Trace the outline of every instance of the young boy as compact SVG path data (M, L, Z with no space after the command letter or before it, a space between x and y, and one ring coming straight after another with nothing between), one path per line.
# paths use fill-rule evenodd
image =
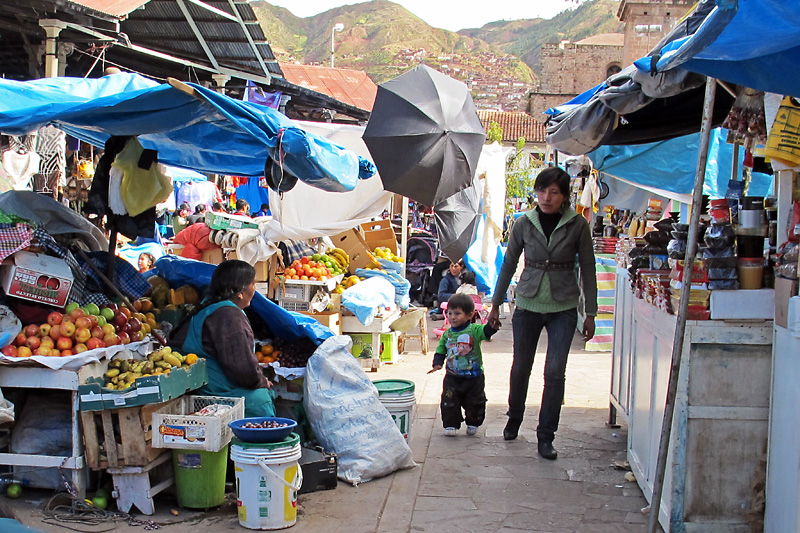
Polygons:
M467 422L467 435L476 435L478 427L484 422L486 408L485 385L480 344L491 337L497 330L488 325L470 323L474 313L474 302L468 294L455 294L449 298L446 312L451 327L443 333L433 360L433 368L429 373L439 370L444 366L446 370L440 408L446 436L455 436L463 421Z

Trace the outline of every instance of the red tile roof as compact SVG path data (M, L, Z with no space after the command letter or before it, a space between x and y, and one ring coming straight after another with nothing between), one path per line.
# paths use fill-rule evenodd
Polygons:
M149 2L149 0L70 0L74 3L106 14L112 15L116 17L123 18L133 11Z
M352 105L361 109L371 111L373 106L377 90L377 85L363 71L286 63L279 63L286 80L292 83L330 96L342 102Z
M503 112L479 110L478 115L486 130L492 122L496 122L503 130L503 142L516 142L520 137L524 137L527 143L541 143L545 142L545 127L543 123L539 122L533 117L525 113L519 112Z
M624 34L620 33L605 33L588 37L578 41L574 44L581 45L591 45L614 46L624 46Z

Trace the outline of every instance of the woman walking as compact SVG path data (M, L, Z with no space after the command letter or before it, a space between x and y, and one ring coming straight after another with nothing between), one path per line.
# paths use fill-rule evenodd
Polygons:
M512 320L514 355L510 378L508 421L503 433L505 441L516 439L523 418L530 375L539 338L543 327L547 332L548 341L544 374L544 386L537 429L538 451L543 458L553 460L558 456L553 444L564 396L566 364L578 317L577 309L580 291L575 271L576 259L580 270L586 318L582 327L583 339L588 340L594 336L594 318L597 313L597 288L591 231L586 220L568 206L570 175L555 166L544 170L538 175L534 187L539 204L517 220L512 229L503 265L499 275L488 320L494 329L500 328L499 312L521 253L525 253L525 266L516 289L516 308Z

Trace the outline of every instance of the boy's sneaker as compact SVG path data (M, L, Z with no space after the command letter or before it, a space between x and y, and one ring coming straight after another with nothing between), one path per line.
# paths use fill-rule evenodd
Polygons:
M452 427L449 427L444 429L444 434L449 437L453 437L457 436L457 429Z
M466 433L466 434L471 436L477 434L478 428L477 426L467 426Z

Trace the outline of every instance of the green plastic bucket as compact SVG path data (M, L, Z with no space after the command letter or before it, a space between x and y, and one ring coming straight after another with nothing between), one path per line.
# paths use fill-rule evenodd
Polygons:
M274 443L246 443L234 438L231 445L231 458L234 462L234 467L236 478L237 511L240 526L250 529L269 530L281 529L293 526L297 518L297 497L302 484L302 470L299 464L301 456L301 448L299 436L293 433L282 441Z
M196 450L173 450L173 467L178 503L181 507L195 509L206 509L216 507L223 503L225 494L225 481L229 446L227 445L222 449L216 452L212 452Z
M373 382L378 391L380 401L388 411L407 443L411 441L411 429L412 425L413 411L415 404L415 386L414 382L408 380L394 379L388 379L384 380L377 380Z

